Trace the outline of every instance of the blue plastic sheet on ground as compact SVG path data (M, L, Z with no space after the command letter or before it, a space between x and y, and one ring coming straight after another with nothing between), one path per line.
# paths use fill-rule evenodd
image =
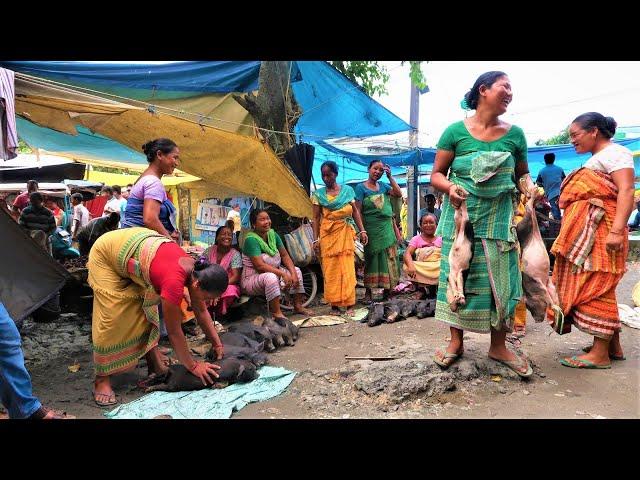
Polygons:
M229 419L234 411L238 411L250 403L267 400L281 394L293 380L296 373L280 367L265 366L259 369L259 377L251 382L243 384L235 384L222 389L207 389L190 392L152 392L132 402L121 405L111 411L104 414L107 418L118 419L151 419L159 415L169 415L174 419Z

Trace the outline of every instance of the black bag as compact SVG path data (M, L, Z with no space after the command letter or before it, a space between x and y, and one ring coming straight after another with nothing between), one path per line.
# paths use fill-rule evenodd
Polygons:
M310 195L310 188L315 149L312 145L301 143L295 145L286 152L285 151L284 157L288 165L300 181L308 195Z

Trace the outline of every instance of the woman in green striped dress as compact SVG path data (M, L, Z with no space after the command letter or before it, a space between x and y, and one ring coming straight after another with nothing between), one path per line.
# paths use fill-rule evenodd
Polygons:
M491 334L489 357L505 365L524 378L532 374L531 367L526 359L507 349L505 343L506 334L513 329L515 308L522 295L522 283L518 263L517 241L513 227L514 203L517 199L519 188L524 193L533 191L534 187L528 172L526 139L522 130L499 119L513 98L508 76L502 72L487 72L479 77L462 102L463 108L476 110L475 115L450 125L440 137L431 180L434 187L445 194L442 214L436 234L443 237L442 258L435 318L450 326L451 338L448 346L436 351L434 362L446 369L463 354L463 330ZM473 255L464 287L466 302L453 312L446 297L448 276L450 270L449 255L455 234L454 212L466 201L469 218L474 230Z

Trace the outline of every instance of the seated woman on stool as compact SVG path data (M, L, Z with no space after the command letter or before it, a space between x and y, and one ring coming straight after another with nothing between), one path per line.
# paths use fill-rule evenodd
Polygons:
M281 318L285 317L280 306L281 288L294 295L294 312L306 315L313 315L313 312L302 307L304 290L301 270L295 266L280 237L271 227L271 222L268 212L262 209L257 209L251 212L250 221L253 229L247 234L243 247L243 269L241 279L241 285L244 293L251 296L265 295L269 308L274 317Z
M231 246L233 238L233 222L227 224L219 228L216 233L215 243L204 252L204 254L211 264L217 264L223 267L227 273L228 277L228 287L218 300L216 305L209 307L210 313L214 313L216 320L220 320L227 313L228 309L240 296L240 278L242 266L242 257L240 252Z
M425 288L429 289L429 297L435 297L440 271L441 250L442 244L442 238L435 235L437 224L437 218L435 214L431 213L427 213L421 216L420 223L420 233L412 238L404 255L404 262L403 269L411 279L417 290L415 299L425 299Z

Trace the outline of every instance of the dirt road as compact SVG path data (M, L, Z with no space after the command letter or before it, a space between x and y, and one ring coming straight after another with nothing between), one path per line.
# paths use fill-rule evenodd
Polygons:
M432 318L412 318L402 322L370 328L364 324L352 323L328 327L304 328L295 346L283 348L268 357L271 364L299 372L285 394L269 401L253 404L234 414L235 418L640 418L640 331L623 325L622 342L627 360L615 362L610 370L579 370L563 367L557 361L561 357L580 353L581 348L590 343L590 337L574 329L569 335L559 336L543 324L536 324L530 319L520 349L527 354L535 365L533 378L524 381L486 357L489 341L488 335L465 333L465 356L458 364L444 372L431 361L435 349L446 344L449 329ZM70 316L53 324L37 324L26 322L23 333L28 368L32 375L35 392L46 405L67 411L81 418L103 418L103 410L92 404L92 370L89 337L91 320ZM142 395L135 382L146 377L146 367L142 365L135 371L114 378L114 388L121 401L130 401ZM618 302L631 304L631 288L640 278L640 268L633 264L618 288ZM356 356L380 355L398 357L395 361L345 361L345 355ZM73 365L81 366L76 372L68 370ZM325 312L328 307L317 307L318 312Z

